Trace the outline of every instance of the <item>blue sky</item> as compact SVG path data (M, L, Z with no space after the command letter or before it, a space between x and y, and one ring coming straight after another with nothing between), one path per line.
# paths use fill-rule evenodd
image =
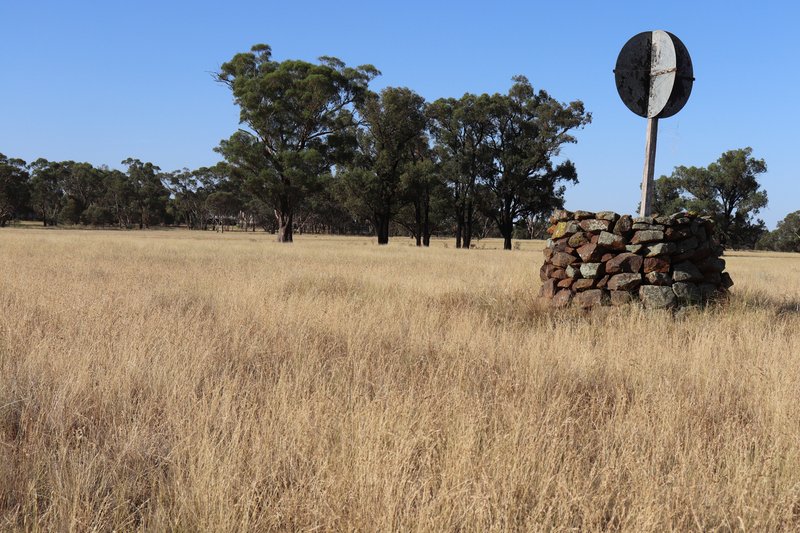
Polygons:
M208 165L219 159L212 149L237 128L238 112L227 89L212 80L211 73L236 53L262 42L272 45L274 58L314 60L321 55L335 55L351 65L372 63L384 73L372 87L408 86L430 100L472 92L505 92L517 73L562 101L582 99L594 120L562 154L575 162L581 182L567 191L567 208L634 212L638 201L644 151L645 120L628 111L617 96L612 72L619 49L634 33L662 28L678 35L692 54L696 80L690 101L677 116L660 121L656 175L669 174L676 165L707 165L727 150L752 145L755 156L766 159L769 171L761 180L769 195L769 207L760 214L771 228L789 212L800 209L800 172L797 167L800 82L797 34L800 8L795 2L578 2L337 2L308 0L303 2L87 2L8 2L0 3L0 62L4 74L0 83L0 153L25 159L77 160L117 167L128 156L150 161L167 170Z

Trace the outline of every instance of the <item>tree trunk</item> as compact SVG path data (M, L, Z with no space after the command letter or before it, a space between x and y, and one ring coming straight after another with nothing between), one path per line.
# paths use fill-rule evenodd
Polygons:
M377 236L378 244L380 245L384 245L388 244L389 240L389 217L388 213L377 213L375 216L375 227Z
M463 215L463 211L461 211L456 213L457 224L456 229L456 248L459 249L462 247L462 239L464 222Z
M276 209L275 212L276 219L278 226L277 241L283 243L289 243L293 242L293 235L292 231L293 215L292 211L280 211Z
M471 241L473 234L473 225L474 209L471 201L467 201L464 215L465 219L464 226L463 247L467 249L471 248Z
M423 242L423 246L428 247L430 244L430 223L429 219L430 203L430 199L429 196L426 200L424 207L423 219L422 234Z
M416 246L419 247L422 245L422 234L423 230L422 225L422 211L421 206L419 201L414 203L415 213L415 234Z
M510 216L503 214L499 229L504 239L504 250L511 250L512 248L513 222Z

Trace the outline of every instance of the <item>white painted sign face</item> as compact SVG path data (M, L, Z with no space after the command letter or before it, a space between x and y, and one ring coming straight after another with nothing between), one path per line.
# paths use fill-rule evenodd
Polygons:
M627 107L637 115L647 118L665 118L673 115L682 109L688 99L693 83L693 71L690 57L683 43L674 35L665 31L658 30L637 34L626 43L619 55L614 72L619 95Z
M674 86L677 68L675 48L669 35L665 31L658 30L651 33L651 50L650 57L651 61L649 77L649 94L647 110L647 118L655 118L666 107Z

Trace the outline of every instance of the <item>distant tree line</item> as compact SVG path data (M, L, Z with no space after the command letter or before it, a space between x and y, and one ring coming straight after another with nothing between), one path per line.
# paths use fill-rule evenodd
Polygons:
M45 226L62 224L140 228L178 224L196 230L221 229L235 225L245 230L274 232L280 242L292 242L294 233L374 234L379 244L387 244L391 235L410 235L418 246L428 246L432 235L454 236L456 248L469 248L476 237L501 236L509 250L512 237L543 237L549 213L563 206L565 184L578 182L574 164L559 156L563 145L576 142L573 132L592 122L581 101L562 103L517 75L506 94L470 94L428 102L409 88L388 87L376 93L368 85L380 72L371 65L349 67L334 57L322 57L317 64L297 60L273 61L270 46L261 44L223 64L214 78L229 87L240 110L240 128L214 148L225 160L211 167L164 172L157 165L132 158L122 161L125 171L71 161L55 162L39 159L30 163L0 155L0 227L15 219L40 220ZM656 180L654 209L664 213L687 209L715 214L722 243L736 247L792 248L797 232L796 217L788 216L776 232L768 233L762 221L752 219L768 201L756 178L767 166L747 149L729 151L707 168L678 167L673 174Z
M428 246L432 235L455 235L456 247L470 248L473 238L500 235L510 250L512 236L541 236L547 215L564 203L564 183L578 182L574 164L559 158L561 147L576 140L570 132L589 124L591 117L579 100L564 105L543 91L536 91L525 77L517 76L507 94L467 94L430 103L410 89L389 87L374 93L368 85L380 72L371 65L350 68L336 58L322 57L317 64L301 61L273 61L268 45L255 45L250 52L238 54L222 66L215 79L229 87L240 110L241 127L215 149L225 160L213 167L166 172L151 163L132 158L124 161L125 171L70 161L53 162L42 159L29 163L3 156L0 160L0 225L14 219L39 219L44 225L71 224L146 228L158 225L182 225L195 230L236 225L255 231L256 227L275 232L280 242L291 242L296 231L353 234L374 234L382 245L393 235L411 235L419 246Z

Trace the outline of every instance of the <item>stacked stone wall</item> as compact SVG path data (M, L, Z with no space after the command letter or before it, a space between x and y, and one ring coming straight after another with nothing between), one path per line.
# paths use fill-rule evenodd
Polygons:
M615 213L559 210L551 216L550 238L544 251L544 263L539 271L543 284L539 295L555 307L577 306L587 308L603 305L619 305L639 302L647 308L672 308L690 305L701 305L725 296L733 283L725 268L722 248L714 236L714 222L710 217L684 212L663 216L634 217Z

